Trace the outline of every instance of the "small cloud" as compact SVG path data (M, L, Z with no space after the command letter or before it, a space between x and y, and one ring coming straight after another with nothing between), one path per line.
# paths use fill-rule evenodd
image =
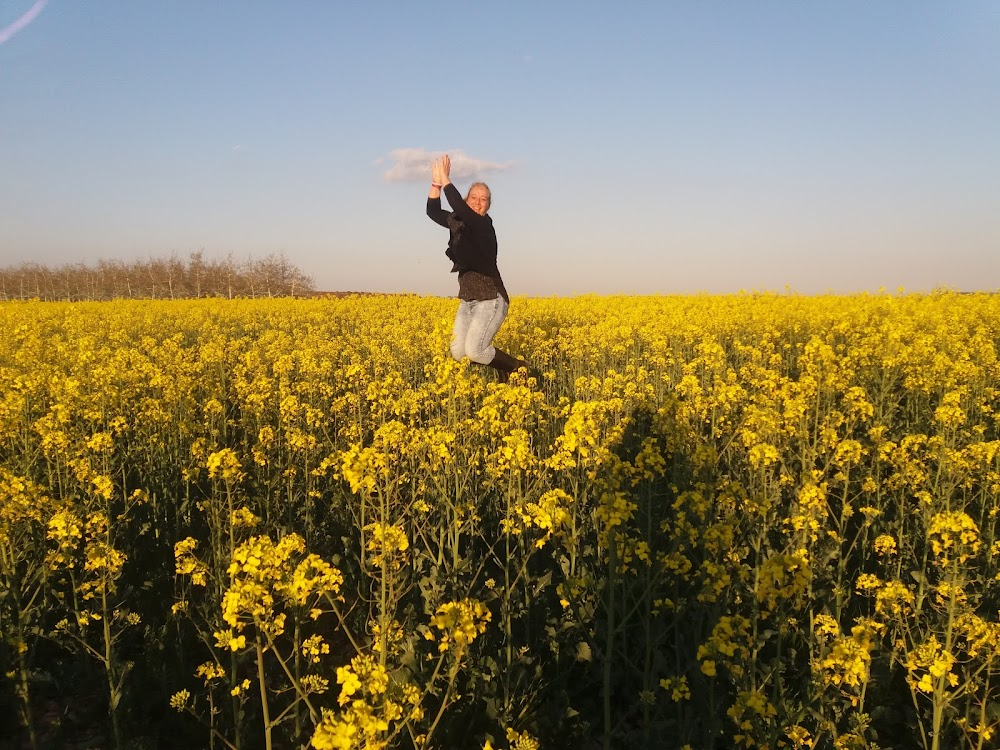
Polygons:
M232 152L237 153L241 152L245 150L245 147L241 144L236 144L232 146Z
M522 56L522 62L525 64L531 64L533 61L533 56L530 54L526 54Z
M403 148L390 151L387 157L381 157L374 162L378 165L391 164L383 173L384 180L391 182L426 182L429 178L433 161L445 153L449 154L451 161L451 178L461 179L483 176L487 174L508 170L513 166L512 162L501 163L469 156L459 149L434 152L419 148Z

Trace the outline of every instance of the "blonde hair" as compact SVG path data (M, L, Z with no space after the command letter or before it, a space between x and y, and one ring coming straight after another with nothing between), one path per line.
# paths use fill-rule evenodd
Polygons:
M465 197L466 202L471 194L472 189L479 187L486 189L489 206L492 204L492 195L491 191L489 187L486 183L482 182L475 182L470 186L468 191Z

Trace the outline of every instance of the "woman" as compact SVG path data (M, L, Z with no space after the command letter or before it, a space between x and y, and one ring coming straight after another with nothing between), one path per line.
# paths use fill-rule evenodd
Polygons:
M511 373L527 364L494 347L491 342L506 316L509 305L509 298L497 266L497 237L488 211L491 203L490 189L482 182L473 183L465 200L450 180L450 158L446 155L432 163L432 180L427 202L427 214L433 221L451 230L446 256L453 261L452 272L458 273L460 305L455 319L450 350L452 357L458 360L465 356L477 363L497 369L500 381L506 383ZM440 197L442 189L452 208L451 212L442 209Z

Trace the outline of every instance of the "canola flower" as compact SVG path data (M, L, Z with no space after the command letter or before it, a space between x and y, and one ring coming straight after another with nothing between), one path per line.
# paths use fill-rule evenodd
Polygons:
M872 659L871 652L877 644L877 629L868 624L860 624L853 627L850 636L841 636L837 624L827 619L817 618L816 627L817 633L824 642L822 656L813 662L814 673L824 682L838 689L855 692L868 682ZM858 699L852 694L850 699L853 706L858 704Z
M443 652L453 649L459 655L463 654L471 643L481 634L485 632L488 624L492 618L490 610L481 602L473 600L463 600L456 602L449 602L441 606L431 619L431 625L440 632L436 633L432 630L428 630L425 637L429 640L437 641L439 651Z
M184 666L192 681L169 690L186 714L213 699L210 730L228 738L256 730L267 697L283 742L333 747L445 741L450 713L483 717L477 736L547 746L583 726L584 695L607 694L607 716L587 715L589 733L621 745L616 714L636 717L644 732L665 722L685 729L675 745L707 746L721 731L745 746L865 746L883 735L871 705L897 703L914 716L912 744L990 742L998 729L976 708L996 701L1000 486L1000 303L995 295L878 294L847 297L768 295L524 300L513 308L498 345L534 354L544 386L516 377L503 387L482 370L445 356L454 300L405 298L0 305L0 573L10 595L0 601L3 670L19 702L30 707L33 669L17 660L39 645L40 623L76 628L133 653L159 654L147 636L168 620L205 647ZM430 702L424 715L391 691L362 655L423 696L442 657L455 662L454 693L473 706ZM565 684L571 707L532 725L521 718L546 714L545 684ZM904 671L915 700L870 677L893 664ZM270 669L287 657L288 673L252 674L258 638ZM311 707L300 714L282 691L294 683ZM508 566L507 551L530 552L525 565ZM716 709L698 716L685 706L704 701Z
M419 721L424 717L421 705L422 694L414 683L392 677L384 666L370 656L358 655L348 665L337 667L335 679L341 690L337 699L340 709L324 709L321 718L310 740L310 746L319 750L360 747L379 748L388 747L393 728L406 721Z

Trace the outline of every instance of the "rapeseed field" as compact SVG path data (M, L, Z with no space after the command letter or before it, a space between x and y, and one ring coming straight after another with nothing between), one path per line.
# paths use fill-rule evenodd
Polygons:
M400 296L309 299L0 304L0 719L30 748L65 746L72 728L51 718L52 708L90 699L103 747L317 748L668 748L991 748L1000 743L1000 361L1000 295L928 294L515 298L496 344L538 369L501 385L491 370L446 356L456 300Z

